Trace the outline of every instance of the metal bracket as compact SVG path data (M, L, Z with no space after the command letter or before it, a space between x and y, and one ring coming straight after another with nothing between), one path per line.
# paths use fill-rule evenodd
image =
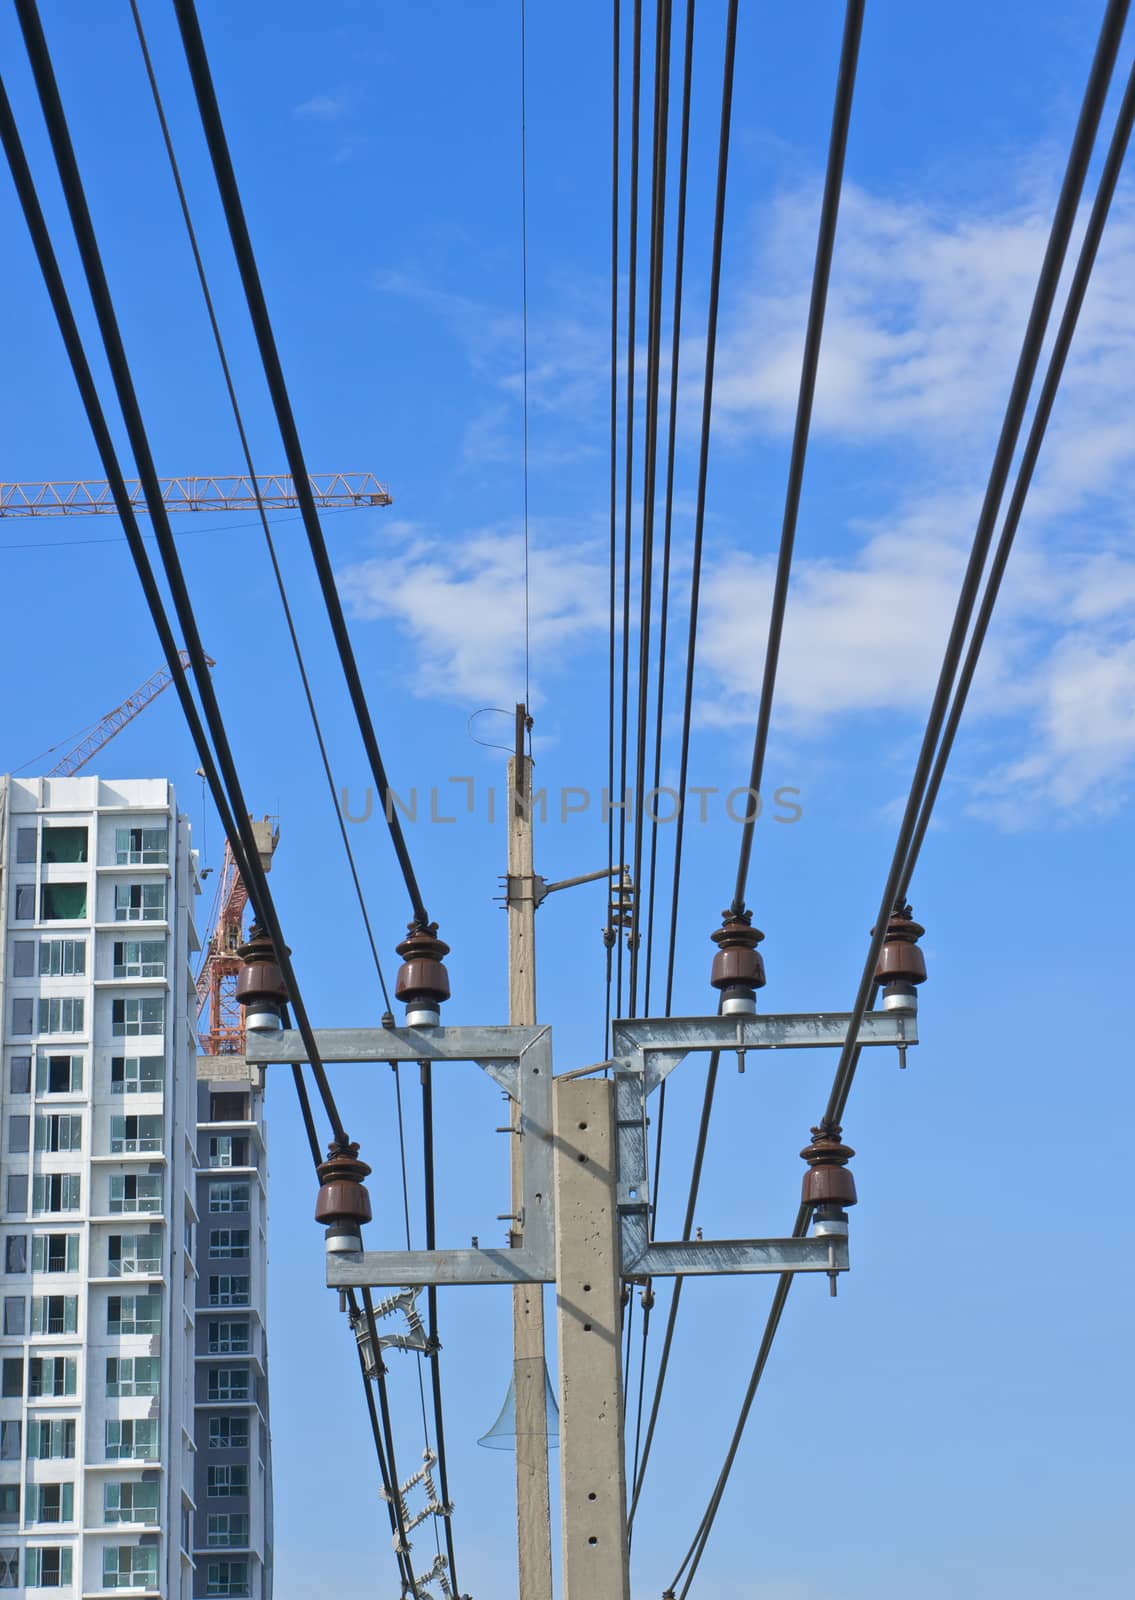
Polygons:
M729 1273L840 1272L850 1268L847 1236L829 1233L807 1238L653 1241L649 1237L650 1202L645 1109L648 1096L692 1052L768 1050L843 1046L850 1022L849 1013L616 1020L612 1029L615 1094L617 1193L621 1273L625 1279ZM917 1017L913 1011L868 1012L857 1037L861 1045L917 1045Z
M327 1281L329 1287L411 1287L424 1284L451 1284L549 1282L554 1280L554 1231L551 1031L546 1025L525 1026L318 1030L314 1036L323 1062L460 1061L475 1063L520 1105L519 1136L522 1167L522 1246L512 1249L442 1249L431 1251L373 1251L328 1256ZM304 1062L307 1058L301 1035L290 1030L249 1040L248 1059L260 1062Z

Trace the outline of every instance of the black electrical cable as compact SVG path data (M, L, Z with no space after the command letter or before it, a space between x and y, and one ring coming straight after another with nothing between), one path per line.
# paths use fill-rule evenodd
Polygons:
M1135 65L1129 77L1035 411L1010 502L986 580L986 587L976 616L920 814L905 861L899 888L899 899L906 898L974 676L1052 411L1130 140L1135 113Z
M644 1444L639 1464L637 1448L635 1469L632 1475L632 1494L628 1517L628 1528L632 1527L645 1476L658 1418L671 1352L684 1278L678 1275L674 1283ZM719 1051L710 1054L692 1171L681 1238L686 1241L692 1236L694 1214L699 1191L720 1057Z
M382 1430L372 1384L367 1370L366 1355L361 1343L356 1342L356 1346L373 1440L386 1500L391 1530L394 1540L396 1562L403 1582L403 1596L413 1586L414 1580L409 1556L398 1548L400 1537L395 1507L397 1496L397 1485L393 1480L384 1448ZM352 1291L351 1296L353 1313L357 1318L360 1314Z
M356 864L336 790L330 762L283 577L254 466L250 446L210 288L142 22L137 0L129 0L143 59L175 187L241 447L256 504L331 799L373 961L387 1011L391 1011L391 1003Z
M1128 10L1128 0L1109 0L1078 121L978 522L901 825L824 1121L835 1123L849 1087L859 1028L874 986L875 969L905 869L947 711L1017 443L1072 231Z
M745 910L745 894L765 760L787 600L836 233L865 0L848 0L845 18L801 372L777 564L769 622L751 766L732 907L734 915Z
M390 1481L386 1486L391 1499L398 1545L398 1553L404 1558L406 1587L415 1600L419 1600L419 1593L413 1573L400 1484L394 1449L393 1434L385 1367L383 1361L371 1291L369 1287L362 1287L361 1294L365 1319L375 1367L375 1377L378 1390L382 1438Z
M427 1288L429 1354L436 1444L442 1505L447 1508L450 1504L448 1484L440 1368L440 1341L438 1331L438 1290L434 1283ZM431 1063L427 1060L420 1063L422 1098L423 1143L425 1178L425 1222L427 1251L436 1250L435 1170ZM447 1512L444 1517L449 1574L455 1595L460 1593L457 1579L451 1516Z
M738 11L738 0L730 0L727 16L707 325L706 348L690 592L690 605L678 785L678 808L676 818L674 865L672 883L665 1008L669 1016L672 1000L684 830L701 573L721 267Z
M335 642L389 832L411 902L415 924L424 927L429 921L399 819L390 798L390 789L311 490L307 470L255 258L196 11L193 0L174 0L174 6L204 131L266 378Z
M638 218L642 0L634 0L631 132L630 141L630 207L628 261L627 381L623 553L619 841L619 861L625 872L626 846L628 751L630 597L631 585L631 532L633 473L634 406L636 354L635 341L637 298L637 246ZM623 1005L623 938L621 928L616 953L616 997L620 1013ZM631 895L637 897L640 885L632 882ZM620 893L620 906L625 897Z
M639 953L641 936L642 884L650 676L650 645L661 350L662 292L669 108L671 0L657 0L655 28L655 85L652 143L651 227L648 296L648 342L645 411L643 490L643 523L640 569L639 657L637 691L634 836L632 877L636 887L632 915L629 984L629 1016L637 1016Z
M604 1054L609 1050L613 968L612 943L620 937L612 912L614 853L614 810L612 806L615 769L615 721L618 434L618 295L620 47L621 13L620 0L614 0L612 39L612 164L610 433L609 636L608 663L608 739L607 812L608 924L605 930L606 962Z
M109 290L35 0L16 0L16 8L101 336L176 611L231 808L231 821L242 846L243 861L237 862L255 908L267 925L320 1093L339 1145L348 1142L299 992L255 840L168 519ZM109 482L117 475L116 504L126 489L112 450L109 464L103 459ZM141 544L130 543L139 575L149 564ZM73 324L69 303L59 278L62 303L55 306L58 319L63 309ZM180 672L176 656L170 662L171 671ZM213 757L203 762L208 776Z
M958 662L949 662L956 632L964 641L975 596L966 592L983 534L986 547L977 566L980 573L1007 478L1037 364L1126 19L1127 0L1112 0L1105 14L1045 254L983 506L938 687L950 684ZM876 926L866 970L868 995L853 1013L823 1122L831 1125L841 1120L860 1051L858 1032L862 1016L873 1002L874 972L888 916L909 853L917 811L914 794L925 792L924 762L920 758ZM793 1278L787 1273L780 1278L726 1459L694 1540L669 1588L674 1591L684 1572L687 1578L678 1599L686 1597L703 1555L784 1308ZM1077 291L1081 302L1103 222L1118 173L1130 128L1124 131L1118 124L1100 186L1106 196L1101 214L1099 193L1085 242L1091 251L1081 283L1082 253L1040 401L1049 413L1079 307L1072 302ZM1021 505L1048 417L1043 414L1035 440L1031 434L1018 477ZM934 751L942 724L941 694L936 694L922 748ZM801 1205L792 1236L804 1235L811 1209ZM1131 81L1120 114L1120 124L1135 113ZM1048 379L1056 375L1049 395Z
M695 0L687 0L676 229L667 458L663 545L660 587L659 656L652 787L656 794L660 786L668 632L678 388L688 166ZM653 822L651 831L644 995L644 1014L650 1015L650 990L653 962L654 922L658 838L657 824ZM657 1187L657 1154L660 1148L662 1114L666 1081L661 1085L656 1143L655 1183Z

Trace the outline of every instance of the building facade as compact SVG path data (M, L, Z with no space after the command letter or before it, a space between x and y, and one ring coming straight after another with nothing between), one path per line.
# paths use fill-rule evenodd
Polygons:
M196 1496L222 1481L201 1464L210 1448L210 1332L197 1326L213 1296L242 1274L215 1270L213 1229L199 1221L195 997L189 959L198 946L191 909L199 888L188 823L165 780L110 782L82 777L0 780L0 1471L0 1589L57 1591L62 1599L130 1593L179 1600L208 1595L268 1597L271 1564L262 1558L267 1516L227 1522ZM264 1251L261 1203L253 1278L263 1307ZM264 1398L265 1435L252 1449L268 1463ZM263 1142L258 1127L252 1138L263 1171ZM269 1483L267 1464L248 1492ZM254 1525L262 1544L258 1554L248 1544Z

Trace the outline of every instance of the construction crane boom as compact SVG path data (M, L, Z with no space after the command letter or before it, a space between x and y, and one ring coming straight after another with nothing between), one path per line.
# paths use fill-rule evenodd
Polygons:
M0 484L0 517L116 515L117 510L106 480L73 480ZM182 476L159 479L164 507L171 512L231 511L257 506L251 477L238 475L202 477ZM308 482L318 507L386 506L392 503L388 488L371 473L310 474ZM255 479L264 507L273 510L298 506L294 480L289 474L271 474ZM148 509L138 480L126 481L133 509L144 513Z
M198 1039L201 1052L208 1055L244 1054L245 1033L242 1009L236 997L236 978L243 964L237 952L244 940L243 921L249 894L235 862L231 844L226 839L221 876L214 905L215 920L195 982L198 1018ZM279 837L278 818L267 816L259 820L249 816L262 867L268 872Z
M141 685L119 706L109 713L84 735L82 740L49 771L48 776L67 776L76 773L126 725L172 683L172 675L167 665L163 666ZM186 651L180 651L179 658L183 671L189 667L189 657ZM215 664L212 658L206 657L210 669Z

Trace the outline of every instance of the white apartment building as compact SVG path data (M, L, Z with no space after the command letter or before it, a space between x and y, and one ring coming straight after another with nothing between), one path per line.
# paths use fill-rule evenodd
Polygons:
M264 1208L258 1210L254 1271L220 1273L194 1255L217 1244L196 1211L211 1191L198 1177L195 999L189 961L198 946L191 909L199 889L189 827L166 780L108 781L81 777L0 780L0 1588L73 1600L128 1593L182 1600L202 1595L270 1597L269 1516L197 1510L197 1488L218 1489L222 1480L198 1459L212 1451L225 1465L233 1458L210 1439L210 1329L197 1326L213 1309L210 1290L231 1297L236 1277L257 1300L242 1317L258 1316L260 1365L263 1372ZM248 1408L266 1430L249 1429L257 1475L236 1478L262 1506L269 1482L264 1389Z

